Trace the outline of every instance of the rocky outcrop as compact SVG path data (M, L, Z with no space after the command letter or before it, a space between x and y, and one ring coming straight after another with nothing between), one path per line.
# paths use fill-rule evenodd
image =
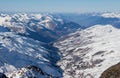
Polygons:
M120 63L117 64L112 66L103 72L100 78L120 78Z
M1 73L0 74L0 78L7 78L5 74Z

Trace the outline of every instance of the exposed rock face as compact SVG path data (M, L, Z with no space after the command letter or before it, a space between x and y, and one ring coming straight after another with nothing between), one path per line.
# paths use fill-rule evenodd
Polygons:
M103 72L100 78L120 78L120 63L117 64L112 66Z
M1 73L0 74L0 78L7 78L5 74Z

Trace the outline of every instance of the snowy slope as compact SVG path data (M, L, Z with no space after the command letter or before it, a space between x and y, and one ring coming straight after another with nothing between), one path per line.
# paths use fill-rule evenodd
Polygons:
M41 71L54 78L55 77L61 77L61 75L60 68L55 65L56 60L58 57L56 53L50 49L45 48L45 46L50 46L42 42L31 39L32 38L23 37L12 32L1 32L0 35L0 72L5 74L8 75L5 73L13 73L14 71L18 71L18 70L27 66L31 66L29 65L35 66L41 69ZM52 57L54 56L52 55L55 54L56 57ZM46 75L42 75L45 77L46 78ZM41 75L40 72L39 75ZM55 59L53 58L55 58L57 58Z
M76 32L71 34L67 36L62 38L53 45L59 48L61 56L62 56L61 60L58 63L60 66L64 71L64 78L99 78L102 73L108 68L120 62L120 53L119 55L120 47L120 30L110 25L96 25L81 31L76 31Z
M11 73L6 73L6 75L10 78L55 78L53 76L44 72L39 68L35 66L29 66L22 68L18 70Z

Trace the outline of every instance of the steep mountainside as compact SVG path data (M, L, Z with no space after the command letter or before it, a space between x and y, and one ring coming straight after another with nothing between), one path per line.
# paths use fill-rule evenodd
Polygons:
M57 50L51 49L46 48L45 46L51 46L47 44L39 41L36 41L30 38L20 36L15 34L16 33L8 32L3 32L5 33L0 33L0 72L6 74L8 77L7 73L12 73L19 70L20 69L27 66L35 66L39 68L40 69L42 70L39 70L45 74L38 73L38 75L41 75L41 76L37 78L41 78L42 75L44 78L46 78L50 76L54 78L59 77L63 76L62 75L62 72L60 68L59 67L55 65L58 59L59 59L59 55L57 54ZM22 74L27 71L26 69ZM30 76L32 77L36 76L35 74L34 76ZM17 77L12 77L15 78ZM24 78L26 77L21 77Z
M99 78L102 73L108 68L120 62L120 53L119 55L120 47L120 30L110 25L96 25L81 31L76 31L76 32L69 35L60 39L55 43L54 44L55 47L59 48L60 52L62 58L61 59L58 63L60 66L64 71L64 78Z

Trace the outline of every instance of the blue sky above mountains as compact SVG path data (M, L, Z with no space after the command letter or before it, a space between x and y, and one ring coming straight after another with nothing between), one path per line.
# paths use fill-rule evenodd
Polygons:
M1 0L0 3L0 11L16 12L74 12L72 13L77 12L89 12L104 11L119 11L120 7L120 0Z

